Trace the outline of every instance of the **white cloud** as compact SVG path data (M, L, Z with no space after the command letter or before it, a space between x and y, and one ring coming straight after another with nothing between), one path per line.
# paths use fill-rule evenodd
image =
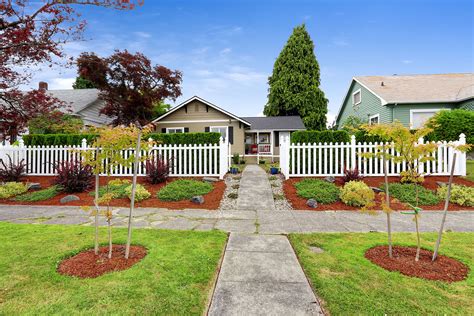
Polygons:
M332 42L334 45L342 47L345 47L350 45L349 42L348 42L344 39L338 38L340 39L334 39Z
M153 36L150 33L138 31L133 33L135 34L134 35L138 36L136 37L145 38L149 38Z
M72 85L75 81L75 78L54 78L49 82L48 86L50 86L48 88L52 90L71 89L72 89Z
M336 117L336 115L330 112L329 111L326 115L327 121L327 127L328 127L332 126L335 121Z
M222 49L220 52L221 55L226 55L230 53L231 53L232 49L227 47L227 48Z
M406 64L410 64L414 62L411 60L402 60L402 63Z

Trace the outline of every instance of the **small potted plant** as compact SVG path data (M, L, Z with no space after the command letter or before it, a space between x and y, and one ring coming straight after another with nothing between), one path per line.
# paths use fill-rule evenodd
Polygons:
M237 166L233 165L230 167L230 173L233 174L238 174L239 172L239 168Z
M271 164L270 167L270 174L274 175L279 173L279 168L277 164Z

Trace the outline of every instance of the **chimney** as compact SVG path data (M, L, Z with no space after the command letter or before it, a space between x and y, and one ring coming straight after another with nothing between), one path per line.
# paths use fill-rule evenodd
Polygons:
M43 81L40 81L39 84L39 90L46 90L44 91L48 90L48 83Z
M382 86L384 86L384 82L382 80L381 85Z

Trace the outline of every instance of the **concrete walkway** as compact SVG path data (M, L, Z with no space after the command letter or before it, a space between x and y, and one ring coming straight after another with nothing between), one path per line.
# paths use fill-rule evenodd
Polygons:
M209 315L317 315L322 313L319 303L315 296L288 240L285 236L270 235L242 234L232 233L229 238L221 269L209 311Z
M242 179L240 180L240 184L237 203L237 210L275 210L275 206L272 191L268 177L265 171L257 165L247 165L242 174Z
M215 211L186 209L170 211L165 209L147 208L137 208L134 214L134 227L185 230L208 230L217 229L228 232L271 234L304 233L317 232L353 232L386 231L386 219L384 214L380 212L378 216L368 215L353 211L264 211L235 210ZM0 205L0 221L6 221L16 223L93 225L93 217L89 216L78 207L70 206L20 206ZM445 229L454 231L467 232L474 232L474 211L450 211L448 214ZM442 217L442 211L423 211L420 226L420 231L437 231ZM392 227L395 232L414 232L414 224L411 216L395 213L392 216ZM114 211L113 226L118 227L126 227L128 208L120 208ZM105 219L100 224L106 225Z

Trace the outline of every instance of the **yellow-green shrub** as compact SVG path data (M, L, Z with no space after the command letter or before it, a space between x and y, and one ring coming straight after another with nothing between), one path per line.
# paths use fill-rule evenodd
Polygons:
M340 193L340 199L347 205L359 207L363 206L367 206L368 204L373 202L375 195L372 189L365 184L364 182L360 181L350 181L345 184Z
M136 186L135 197L135 201L137 202L145 200L151 197L151 193L142 185L141 184L137 184ZM132 185L129 185L125 190L126 193L129 198L130 199L131 199Z
M28 191L28 189L27 185L19 182L8 182L0 186L0 199L5 199L24 193Z
M474 187L470 187L462 185L453 184L451 190L450 202L463 206L474 206ZM438 196L444 199L446 198L447 190L447 185L442 185L444 186L439 187L437 191Z

